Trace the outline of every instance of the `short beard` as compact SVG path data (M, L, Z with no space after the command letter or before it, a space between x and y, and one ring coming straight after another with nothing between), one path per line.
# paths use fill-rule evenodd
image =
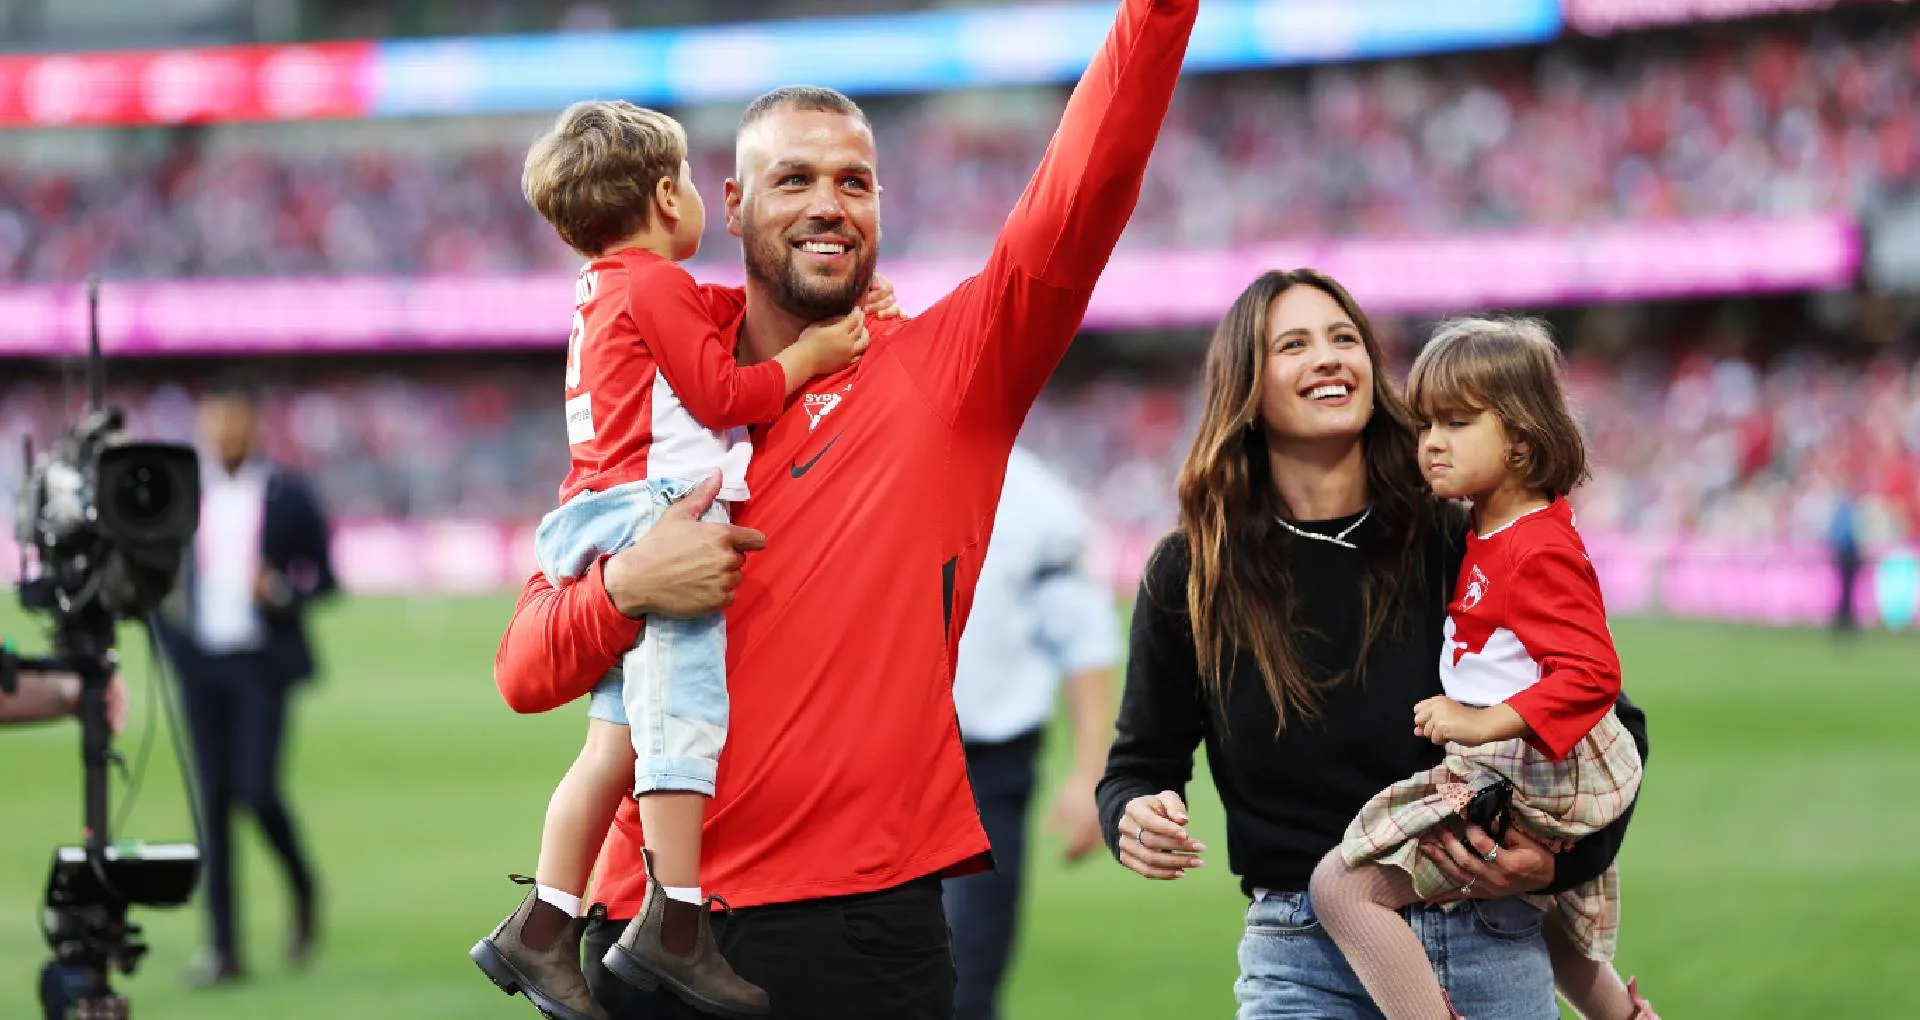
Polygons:
M778 307L790 314L807 322L843 317L858 305L870 287L875 268L876 255L869 247L860 247L853 273L843 282L807 278L801 274L793 250L784 237L747 227L742 234L746 276L764 286Z

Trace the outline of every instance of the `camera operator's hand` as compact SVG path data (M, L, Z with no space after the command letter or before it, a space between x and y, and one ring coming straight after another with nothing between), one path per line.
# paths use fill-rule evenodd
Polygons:
M0 694L0 723L25 723L50 721L76 716L80 707L81 683L76 674L27 672L18 676L18 690L11 694ZM110 680L106 693L107 718L111 732L116 735L122 731L128 714L128 702L123 678L116 672Z
M20 723L49 721L73 715L77 708L80 689L80 679L74 674L23 672L18 677L18 688L11 694L0 693L0 723Z

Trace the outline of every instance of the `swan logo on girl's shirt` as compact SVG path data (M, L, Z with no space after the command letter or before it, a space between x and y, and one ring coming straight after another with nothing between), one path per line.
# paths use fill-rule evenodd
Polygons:
M1484 599L1490 586L1490 582L1477 564L1471 568L1470 576L1458 608L1461 611L1471 611Z

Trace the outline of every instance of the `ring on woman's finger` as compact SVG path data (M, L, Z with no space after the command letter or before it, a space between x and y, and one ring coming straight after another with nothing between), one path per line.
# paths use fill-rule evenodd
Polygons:
M1500 846L1496 844L1487 851L1484 856L1484 860L1489 864L1493 864L1496 860L1501 850Z
M1151 849L1144 843L1144 828L1136 829L1135 838L1136 842L1143 850L1147 850Z
M1475 879L1470 878L1459 890L1460 895L1465 896L1469 893L1475 881Z

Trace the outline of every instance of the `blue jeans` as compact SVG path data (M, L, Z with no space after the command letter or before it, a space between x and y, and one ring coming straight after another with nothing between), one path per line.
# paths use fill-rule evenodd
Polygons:
M727 734L729 706L725 677L725 626L722 614L690 619L649 616L640 640L595 688L590 701L590 717L619 725L629 725L636 758L634 792L683 791L712 796L718 759ZM544 517L536 531L536 552L542 570L555 585L581 577L597 557L624 550L659 521L661 513L691 490L691 484L670 478L627 483L601 492L583 492ZM702 520L725 522L728 516L724 505L716 500Z
M1476 1020L1557 1020L1559 1013L1544 933L1544 913L1520 899L1473 902L1451 911L1415 905L1405 910L1457 1012ZM1250 905L1239 950L1240 976L1235 983L1239 1020L1382 1020L1335 943L1323 929L1305 892L1272 893Z

